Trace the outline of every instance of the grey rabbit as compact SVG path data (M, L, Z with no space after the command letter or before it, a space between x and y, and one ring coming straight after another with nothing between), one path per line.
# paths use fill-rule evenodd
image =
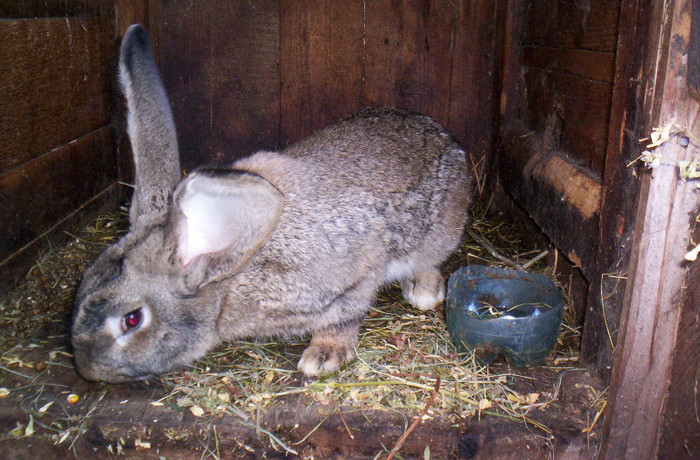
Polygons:
M308 376L332 371L353 357L359 328L379 288L389 282L399 281L407 300L421 309L434 309L444 298L444 282L437 267L456 249L468 218L472 181L465 154L437 122L425 115L388 108L370 108L319 131L280 152L262 151L222 168L202 167L181 180L175 129L167 96L155 64L148 35L140 25L131 25L122 41L119 69L127 104L127 129L134 155L136 180L128 234L103 252L85 274L77 294L72 327L72 340L77 371L86 379L116 382L145 378L191 363L222 342L237 339L313 335L297 367Z

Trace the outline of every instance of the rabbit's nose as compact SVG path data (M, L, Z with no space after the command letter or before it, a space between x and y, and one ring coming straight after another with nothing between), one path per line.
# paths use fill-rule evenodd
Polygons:
M94 381L100 380L99 374L93 366L90 358L87 353L82 350L76 349L74 351L74 358L76 369L80 376L87 380Z

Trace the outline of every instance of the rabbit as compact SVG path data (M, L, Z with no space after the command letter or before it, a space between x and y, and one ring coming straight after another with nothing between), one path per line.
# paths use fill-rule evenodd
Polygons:
M127 130L134 156L136 181L129 216L130 231L119 241L106 249L85 272L76 296L72 327L72 342L77 372L88 380L121 382L147 378L191 363L222 342L245 338L282 338L312 335L297 368L308 377L331 372L353 358L360 326L379 288L398 280L407 300L421 309L433 309L444 300L444 281L437 267L457 248L468 217L472 180L465 153L437 122L425 115L392 108L368 108L319 131L280 152L259 151L226 167L200 167L181 180L176 133L170 106L154 60L147 32L139 25L131 25L122 40L119 71L127 107Z

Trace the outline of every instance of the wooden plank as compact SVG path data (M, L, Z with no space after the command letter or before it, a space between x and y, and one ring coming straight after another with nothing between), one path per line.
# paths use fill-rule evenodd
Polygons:
M612 85L608 83L584 79L564 74L555 73L533 68L529 68L523 72L526 90L521 93L521 97L526 98L522 103L527 109L524 121L536 131L554 130L548 134L553 148L562 149L578 164L589 169L593 174L602 175L607 139L607 131L612 93Z
M35 264L37 259L48 250L61 244L79 229L84 227L99 215L116 210L125 198L127 188L117 183L113 183L87 202L83 204L43 233L35 238L9 257L0 262L0 292L5 292L15 286Z
M496 57L496 11L493 2L459 1L456 21L451 55L449 117L446 127L468 153L474 157L476 163L491 153L493 142L494 118L494 73Z
M598 203L601 192L599 183L587 174L566 161L561 153L553 151L546 146L548 142L541 133L529 131L523 126L516 123L511 125L502 138L502 149L499 158L499 175L502 185L559 249L589 277L595 273L595 252L590 249L596 247L598 236Z
M550 48L527 46L523 48L522 62L524 66L532 67L559 73L563 73L587 79L612 83L614 75L615 63L615 54L610 52L602 52L586 50Z
M432 116L442 123L447 124L450 112L450 84L452 35L456 19L456 12L451 2L436 0L425 1L413 0L382 0L365 3L365 39L366 47L365 58L364 93L366 103L370 105L389 105L419 111Z
M644 108L646 94L643 83L654 78L656 57L646 55L651 51L655 53L656 45L649 33L658 33L650 25L650 12L644 2L626 0L621 2L620 31L619 45L616 52L615 76L611 106L606 153L600 223L600 238L597 251L598 276L592 278L585 323L582 336L581 360L595 366L607 381L610 377L614 348L617 340L630 256L631 240L636 218L640 182L637 175L637 167L627 167L639 154L640 145L638 140L649 135L644 130L648 115Z
M655 149L665 160L643 176L630 268L614 362L601 458L630 459L675 458L661 456L663 447L685 456L698 454L698 438L689 436L697 431L697 373L689 379L683 380L688 369L698 368L697 353L681 353L689 347L700 347L697 330L691 332L680 322L697 311L697 305L689 308L691 300L688 287L697 286L700 281L697 270L684 260L700 204L696 184L680 179L677 167L678 161L696 158L697 145L686 149L673 140ZM692 0L679 0L664 8L659 6L652 12L649 48L652 63L650 75L662 75L659 79L649 80L648 90L655 94L646 98L645 112L653 115L647 126L656 126L666 120L690 120L689 128L695 137L700 130L697 116L700 111L700 104L689 96L684 76L687 71L687 50ZM687 397L669 404L670 399ZM669 448L670 441L679 445Z
M0 24L0 86L0 173L10 170L55 148L109 123L110 119L110 83L112 79L110 61L112 29L112 20L107 18L63 18L56 19L2 20Z
M342 117L352 114L362 106L363 74L364 2L360 0L345 1L341 5L332 0L312 1L282 0L280 6L280 68L282 87L280 96L281 106L281 144L286 145L302 138L314 131Z
M692 11L691 22L691 31L688 50L688 69L687 82L690 95L700 102L700 6L696 4Z
M43 234L82 205L116 181L117 177L116 161L113 144L113 136L111 127L104 127L22 166L0 175L0 200L3 204L0 210L3 237L0 243L0 260L5 260L23 247Z
M672 367L665 405L659 440L658 459L679 459L687 457L693 458L700 456L700 380L700 264L695 263L691 266L685 283L686 289L683 293L676 344L673 355L675 359ZM696 231L694 237L695 242L700 241L700 234Z
M148 7L149 3L142 0L114 0L115 16L115 36L121 39L129 26L133 24L140 24L148 26L149 20Z
M524 21L523 45L529 45L560 48L581 49L612 52L616 49L619 17L619 3L615 1L603 0L572 1L567 0L539 0L527 2Z
M0 18L13 18L17 19L21 18L72 17L109 17L113 16L114 9L112 0L68 0L58 1L36 0L0 0Z
M280 96L279 55L279 1L253 2L238 0L227 2L154 2L149 5L150 32L155 42L162 76L171 101L178 132L182 166L187 170L206 162L228 162L259 149L276 148L279 142Z

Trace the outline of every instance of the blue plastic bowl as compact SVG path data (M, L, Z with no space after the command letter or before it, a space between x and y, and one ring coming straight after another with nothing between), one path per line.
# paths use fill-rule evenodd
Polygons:
M504 355L514 366L521 367L537 363L543 360L555 344L561 324L564 302L560 291L549 278L539 275L476 265L459 269L449 277L446 298L446 322L452 340L462 352L473 351L478 359L486 364L490 363L499 355Z

